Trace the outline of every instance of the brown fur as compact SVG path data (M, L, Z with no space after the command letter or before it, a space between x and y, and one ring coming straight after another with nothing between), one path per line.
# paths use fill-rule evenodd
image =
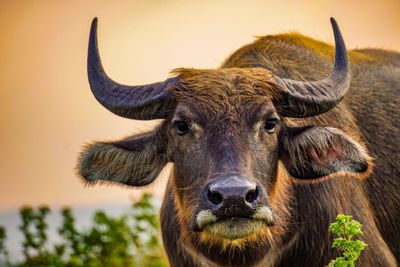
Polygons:
M398 227L400 207L399 203L400 193L399 154L396 148L399 141L398 126L400 122L398 108L400 104L399 92L400 88L400 54L382 50L360 49L349 52L352 72L352 81L350 90L342 103L331 111L314 118L302 119L289 119L290 123L330 125L342 129L358 141L365 142L376 161L375 171L356 193L345 186L349 183L344 181L339 187L331 187L330 182L315 186L317 190L323 186L328 198L332 200L332 192L348 192L362 197L360 203L372 203L372 206L364 207L364 211L355 208L347 207L349 213L359 218L363 212L370 214L362 219L368 225L373 221L377 221L374 232L384 236L385 241L389 244L391 253L400 261L400 247L396 244L400 243L400 232ZM334 48L329 45L298 34L290 35L282 35L262 37L252 44L241 48L225 61L224 67L264 67L272 71L275 75L300 80L317 80L326 76L330 68ZM311 236L305 233L293 250L288 253L290 260L282 261L298 264L297 257L302 258L305 266L309 257L308 264L317 265L317 258L325 254L328 248L321 249L321 241L324 227L319 227L320 232L308 242L304 242ZM313 218L319 217L322 221L317 220L304 225L327 225L337 211L332 210L328 217L321 214L322 209L309 208L297 212ZM387 263L383 263L378 257L374 259L369 255L364 255L362 266L374 266L388 264L394 265L394 259L390 256L390 252L384 250L386 259L390 259ZM311 185L299 185L295 187L297 192L306 191L309 196L318 195L319 189L315 192L309 191ZM307 251L314 251L312 247L321 252L320 256L304 257ZM353 194L342 199L346 201L355 198ZM326 203L326 198L321 197L322 203ZM298 192L297 199L301 199L302 195ZM334 203L338 203L343 202L337 199ZM372 252L371 246L366 252ZM308 233L315 231L309 228ZM392 183L391 189L387 186ZM391 156L385 158L384 154ZM382 236L377 239L382 241ZM338 172L335 176L341 176ZM332 181L343 181L336 179ZM280 263L284 265L289 263Z
M265 134L259 124L277 113L274 104L280 90L272 78L276 75L283 78L308 81L318 80L327 76L332 67L333 47L329 45L298 34L259 37L255 42L240 49L231 55L219 69L209 70L187 69L176 69L172 73L178 77L178 83L168 89L176 104L175 109L153 136L153 146L132 146L123 141L121 153L134 152L127 177L140 173L143 160L156 160L157 169L167 161L174 161L174 170L169 180L161 212L161 221L164 243L172 266L308 266L324 266L338 254L331 248L332 237L326 230L338 213L350 214L363 224L364 235L362 239L369 245L362 254L359 262L360 266L395 266L400 259L400 220L399 127L400 54L378 50L355 50L349 52L353 77L350 89L343 101L330 111L315 117L301 119L281 118L274 134ZM259 183L265 191L266 197L261 204L269 206L276 218L276 224L244 238L232 241L204 232L193 231L192 223L195 215L202 206L201 198L204 185L228 173L242 174ZM297 164L310 159L320 165L341 160L340 151L351 156L333 172L311 179L292 177L288 172L291 162ZM187 121L192 131L184 137L178 137L170 122L176 119ZM79 165L83 176L92 170L89 166L99 166L83 156ZM311 131L305 130L291 138L289 133L295 128L312 127L317 133L310 137ZM288 144L290 161L285 164L281 144ZM358 169L348 162L355 158L366 167ZM313 138L315 151L307 155L308 144L312 142L308 138ZM327 146L333 148L333 154L322 154ZM91 147L84 155L98 155ZM105 177L116 182L127 181L116 177ZM150 183L156 176L152 174L144 183ZM325 131L319 130L337 128L329 134ZM326 162L321 160L321 155L327 158ZM155 157L157 153L164 156Z

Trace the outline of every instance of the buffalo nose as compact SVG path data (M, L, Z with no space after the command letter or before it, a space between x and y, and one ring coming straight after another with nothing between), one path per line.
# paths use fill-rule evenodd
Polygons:
M251 210L255 209L258 202L260 198L260 190L256 183L249 180L244 177L236 176L230 176L228 177L220 178L214 182L210 184L207 193L207 199L213 209L218 209L222 207L227 208L235 206L239 209Z

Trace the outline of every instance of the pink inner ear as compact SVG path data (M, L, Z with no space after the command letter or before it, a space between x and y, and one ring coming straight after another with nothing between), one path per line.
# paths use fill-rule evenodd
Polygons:
M331 165L333 161L339 161L341 156L342 152L341 148L336 146L329 146L321 148L317 148L313 146L307 149L306 150L306 154L310 160L314 162L316 164L322 167L327 167Z

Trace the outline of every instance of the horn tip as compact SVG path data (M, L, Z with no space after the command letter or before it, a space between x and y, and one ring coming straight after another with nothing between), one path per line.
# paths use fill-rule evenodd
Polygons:
M336 18L330 17L330 20L331 24L335 31L337 31L339 28L337 21L334 19Z
M92 19L91 28L96 28L97 27L98 19L99 18L95 17Z
M98 19L99 18L95 17L92 19L91 28L92 33L94 31L96 31L97 27Z
M91 36L95 37L96 36L97 28L97 17L94 17L92 21L92 24L90 26L90 36L93 37Z
M94 17L92 21L90 30L89 45L89 52L91 49L90 47L97 47L97 23L98 21L97 17Z
M347 61L348 61L347 57L347 53L345 43L338 24L336 20L332 17L331 16L330 20L332 27L334 35L335 40L336 52L336 58L337 62L335 63L341 63L348 64Z

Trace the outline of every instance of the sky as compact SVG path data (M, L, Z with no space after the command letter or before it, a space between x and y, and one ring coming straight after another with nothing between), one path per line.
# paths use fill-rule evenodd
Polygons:
M243 45L252 42L255 36L294 31L331 43L333 38L328 17L334 16L340 25L348 48L376 47L400 51L400 2L396 0L340 0L222 1L163 1L159 0L123 1L0 1L0 211L14 210L24 204L34 205L47 204L57 207L66 205L78 207L94 206L98 207L126 202L143 192L137 189L114 186L102 186L86 187L81 183L74 172L77 156L83 144L95 140L112 140L151 129L157 122L135 121L117 117L98 104L90 91L86 74L87 45L90 23L93 17L99 17L99 47L105 69L114 80L128 84L144 84L163 80L169 77L169 70L180 67L209 68L218 67L229 54ZM166 169L166 174L159 178L154 186L145 189L154 192L161 197L168 173Z

